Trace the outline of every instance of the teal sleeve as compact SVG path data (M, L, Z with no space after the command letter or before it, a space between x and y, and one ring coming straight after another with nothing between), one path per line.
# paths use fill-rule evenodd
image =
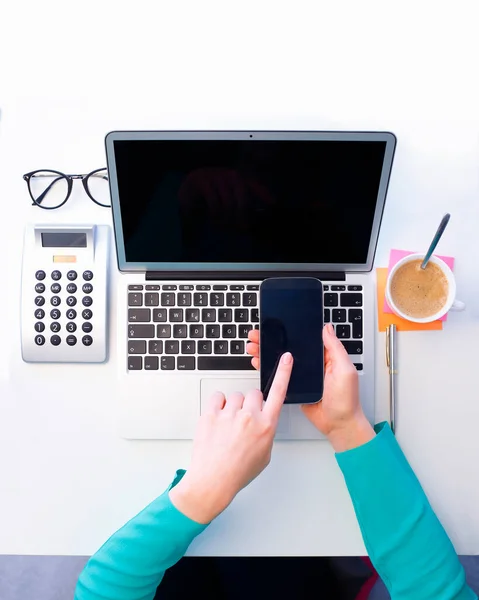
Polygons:
M376 427L377 434L374 439L360 447L337 454L336 458L344 476L353 504L365 544L372 562L389 591L392 600L477 600L477 596L466 584L464 571L451 542L432 509L422 488L398 444L390 428L385 422Z
M118 531L90 558L78 580L74 600L152 600L166 570L173 565L183 556L193 539L204 530L206 526L193 521L176 509L169 499L168 491L181 479L185 471L178 471L174 481L166 491Z

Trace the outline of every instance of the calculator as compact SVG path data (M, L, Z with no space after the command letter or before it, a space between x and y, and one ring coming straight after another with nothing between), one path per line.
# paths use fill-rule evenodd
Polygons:
M28 225L25 230L23 254L21 300L21 343L23 360L27 362L86 363L105 362L107 355L107 290L110 229L108 225Z

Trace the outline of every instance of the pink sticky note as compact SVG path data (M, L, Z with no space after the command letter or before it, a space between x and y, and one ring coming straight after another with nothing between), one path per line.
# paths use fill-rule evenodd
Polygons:
M397 262L406 256L407 256L416 252L393 249L390 251L390 255L388 269L388 273ZM436 255L441 259L453 270L454 266L454 257ZM391 314L393 312L390 308L385 298L384 303L383 312ZM447 313L439 320L444 321L447 319Z

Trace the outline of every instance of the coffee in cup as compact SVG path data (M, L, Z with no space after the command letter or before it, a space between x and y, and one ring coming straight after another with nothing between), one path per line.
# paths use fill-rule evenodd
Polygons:
M440 267L435 263L430 261L423 270L421 266L422 262L419 258L405 263L399 267L391 281L390 293L393 301L400 311L409 317L423 319L439 313L447 302L449 289L447 277Z

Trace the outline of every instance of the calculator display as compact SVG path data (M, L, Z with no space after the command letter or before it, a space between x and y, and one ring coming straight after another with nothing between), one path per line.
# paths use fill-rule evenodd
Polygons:
M42 246L46 248L66 247L73 248L87 248L87 237L86 233L76 232L41 232Z

